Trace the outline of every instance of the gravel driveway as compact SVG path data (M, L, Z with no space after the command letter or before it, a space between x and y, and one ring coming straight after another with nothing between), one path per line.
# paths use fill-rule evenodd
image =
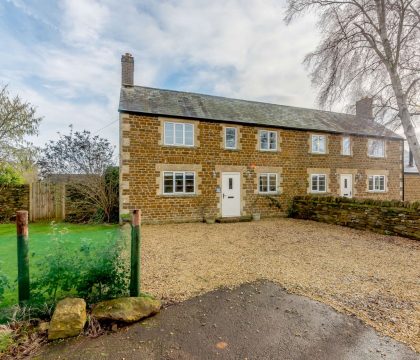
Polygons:
M221 224L191 224L145 225L142 229L142 289L168 302L181 301L223 286L231 287L260 279L272 280L282 285L287 291L306 296L330 305L337 310L353 314L382 333L408 344L420 353L420 243L413 240L370 233L332 225L293 219L274 219L245 223Z

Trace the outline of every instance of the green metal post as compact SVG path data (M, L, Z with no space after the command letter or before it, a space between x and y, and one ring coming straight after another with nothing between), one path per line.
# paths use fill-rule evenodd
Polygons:
M20 305L25 301L29 300L30 294L29 271L29 247L28 224L28 211L17 211L16 217L17 231L17 247L18 269L18 298Z
M131 266L130 289L130 296L134 297L138 297L140 294L140 265L141 257L140 259L141 239L141 210L133 210L132 216L131 231Z

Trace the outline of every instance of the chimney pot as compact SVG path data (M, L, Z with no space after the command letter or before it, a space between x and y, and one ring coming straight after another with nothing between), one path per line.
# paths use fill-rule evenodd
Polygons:
M122 71L121 76L122 85L125 86L133 86L134 84L134 57L129 53L125 53L121 58L121 67Z
M356 102L356 117L360 119L372 119L373 117L373 98L366 97L361 99Z

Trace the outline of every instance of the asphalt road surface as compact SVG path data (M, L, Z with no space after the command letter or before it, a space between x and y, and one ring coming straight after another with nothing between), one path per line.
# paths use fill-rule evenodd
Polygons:
M93 339L85 337L49 344L35 359L125 359L248 359L315 360L319 359L346 360L376 359L419 360L420 356L408 347L390 338L381 336L356 318L339 313L326 305L301 296L289 294L272 282L265 281L243 285L233 290L221 289L166 308L159 314L140 323L118 329L118 331Z

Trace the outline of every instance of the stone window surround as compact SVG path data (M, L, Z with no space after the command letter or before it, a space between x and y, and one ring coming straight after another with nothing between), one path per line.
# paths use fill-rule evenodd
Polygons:
M371 159L386 159L387 157L387 142L385 139L369 137L366 142L367 152L367 157ZM382 140L384 145L384 156L380 157L381 156L374 156L369 154L369 140Z
M283 169L284 168L280 167L255 166L254 170L256 175L254 179L254 194L257 194L263 196L278 195L282 193L283 191L282 183L283 181L282 172L283 174ZM259 190L259 176L260 174L264 174L266 173L273 173L277 174L277 192L275 193L260 193Z
M223 150L230 151L238 151L242 149L242 145L241 140L242 139L241 126L232 124L223 124L221 128L221 147ZM236 148L226 148L225 139L225 129L228 128L235 128L236 130Z
M244 177L247 170L247 166L233 165L216 165L215 168L216 175L217 185L222 190L222 173L226 172L227 173L240 173L240 210L241 216L247 214L244 212L245 204L245 196L244 185L245 181ZM218 215L220 218L222 215L221 209L221 205L222 199L221 201L222 192L218 193L216 191L215 195L218 201L217 203Z
M199 134L200 133L199 126L199 122L200 121L175 118L158 117L159 123L158 131L159 135L159 139L158 144L160 146L174 148L188 148L192 149L200 147ZM194 128L193 146L183 145L165 145L164 140L164 122L181 123L185 123L192 124Z
M366 178L366 191L369 193L376 193L381 194L388 193L389 190L388 185L389 170L379 169L375 170L369 169L370 170L365 170ZM373 175L385 176L385 190L383 191L373 190L369 190L369 176L375 176Z
M342 156L351 157L353 156L353 140L351 136L349 135L343 135L341 136L340 147L340 153ZM344 154L343 151L343 146L344 138L349 138L350 144L350 154Z
M281 138L281 134L280 130L275 129L271 128L257 128L256 137L257 142L256 143L256 150L260 152L269 153L276 153L281 151L281 142L282 142ZM260 148L261 143L260 140L260 135L261 131L277 132L277 148L274 150L264 150Z
M307 179L308 183L307 192L309 194L327 194L331 193L330 186L330 176L331 170L328 168L307 168L307 173L308 175ZM326 191L321 193L322 192L312 192L312 175L323 175L325 174L326 176Z
M156 180L157 190L156 195L162 197L187 197L185 198L201 195L201 178L200 173L202 170L202 165L198 164L171 164L161 163L156 165L155 169L158 174ZM184 194L186 193L178 194L165 194L163 191L163 178L164 180L163 172L175 172L177 171L182 172L195 172L195 192L190 194Z
M313 155L318 155L322 156L330 154L329 153L329 134L325 133L318 133L312 132L314 133L309 133L308 141L309 149L308 153L312 154ZM324 136L325 138L325 152L323 153L316 152L312 152L312 138L314 135L319 136Z

